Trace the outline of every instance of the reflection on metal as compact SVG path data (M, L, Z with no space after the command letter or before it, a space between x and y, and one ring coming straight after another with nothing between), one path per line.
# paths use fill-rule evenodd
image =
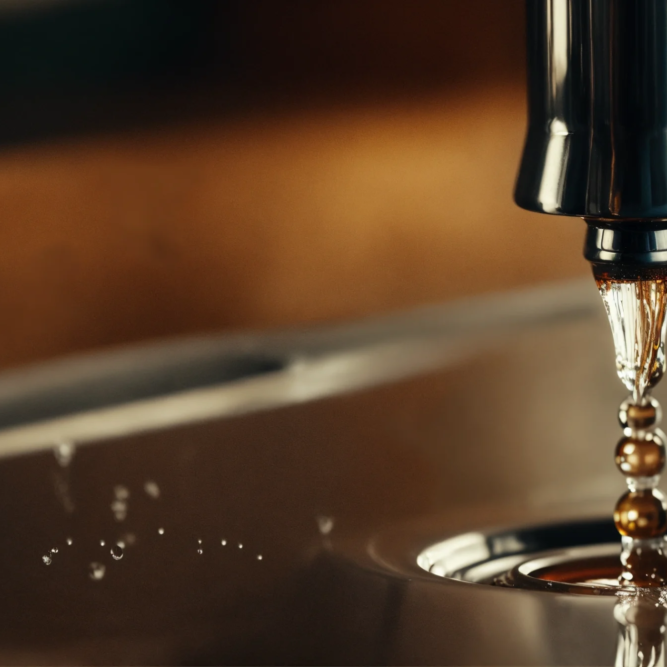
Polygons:
M53 447L54 442L64 440L82 444L132 434L296 404L406 378L455 364L475 352L525 328L584 318L601 312L592 280L579 281L465 300L457 303L419 309L409 313L324 329L280 334L201 339L142 347L110 354L93 355L0 376L0 456L11 456Z
M619 624L619 636L615 663L615 667L663 667L665 663L665 630L666 602L664 594L659 590L645 589L626 596L617 603L614 612L614 617Z

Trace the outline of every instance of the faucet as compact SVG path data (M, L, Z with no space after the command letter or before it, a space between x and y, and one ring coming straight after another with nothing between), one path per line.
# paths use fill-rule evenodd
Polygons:
M581 217L587 224L584 253L597 275L620 280L643 278L667 271L667 0L526 0L529 125L515 191L515 202L524 209L543 213Z

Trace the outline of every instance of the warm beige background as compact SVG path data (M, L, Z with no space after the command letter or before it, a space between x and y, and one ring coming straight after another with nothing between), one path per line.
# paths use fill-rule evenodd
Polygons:
M150 338L215 330L286 326L360 316L524 284L584 274L588 270L581 256L583 222L524 213L512 205L511 194L525 127L522 3L513 0L465 2L251 2L243 3L239 26L247 67L232 110L188 117L158 127L84 135L7 149L0 153L0 310L5 315L0 336L0 366L13 366L62 354Z

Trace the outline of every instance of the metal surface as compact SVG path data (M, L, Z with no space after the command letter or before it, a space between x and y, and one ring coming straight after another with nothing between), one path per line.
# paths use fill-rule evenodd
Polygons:
M629 2L625 0L527 0L529 126L514 199L523 208L540 212L623 221L667 218L667 2L660 0Z
M415 664L502 665L611 664L618 629L611 600L473 585L436 577L420 568L416 558L428 546L457 534L603 515L614 507L620 484L611 453L618 436L614 408L623 398L604 312L592 281L502 296L335 330L140 348L6 375L2 383L3 436L23 441L0 463L0 664ZM80 417L97 447L79 447L69 466L62 466L46 447L58 424L77 424ZM237 402L211 401L204 413L196 412L196 397L207 391L229 391ZM119 521L113 509L120 485L127 491L128 515ZM130 410L139 420L115 425L106 410ZM122 560L115 561L108 548L120 539L127 544ZM106 574L100 581L89 577L90 563L104 564ZM433 363L435 349L447 349L447 363ZM335 373L322 369L343 359L352 360ZM159 499L145 492L149 481L159 485ZM414 359L422 358L419 372L411 370ZM171 412L182 401L188 410ZM51 566L41 559L51 552Z
M592 281L574 281L563 284L482 297L354 324L304 332L205 339L146 346L127 351L84 357L0 376L0 457L51 448L57 441L73 441L80 444L142 432L301 403L409 377L455 363L484 346L497 344L507 336L531 326L543 326L588 316L601 308Z

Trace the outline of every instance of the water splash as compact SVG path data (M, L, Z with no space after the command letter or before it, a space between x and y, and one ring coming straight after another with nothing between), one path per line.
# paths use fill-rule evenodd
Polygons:
M328 535L332 532L334 525L334 519L329 516L320 515L316 517L319 533L324 536Z
M52 564L53 560L51 554L47 554L42 556L42 562L46 565L48 566Z
M667 609L667 591L659 588L637 588L621 590L617 595L619 599L614 609L614 616L620 627L615 663L615 667L663 667L665 663L665 616Z
M76 447L74 443L67 441L58 441L54 447L54 455L59 465L64 468L69 466L76 452Z
M114 497L110 506L115 519L119 522L124 521L127 516L130 493L128 488L122 485L116 485L114 488Z
M154 499L158 499L160 497L161 493L160 489L156 482L151 480L147 480L144 484L144 490L146 494L150 497Z
M106 571L105 565L98 562L91 562L89 566L89 577L91 580L98 581L103 579L105 575Z
M55 494L65 511L70 514L74 512L75 507L70 490L70 471L69 467L76 452L76 447L73 442L65 441L59 441L54 444L53 452L59 468L53 474L53 481Z

